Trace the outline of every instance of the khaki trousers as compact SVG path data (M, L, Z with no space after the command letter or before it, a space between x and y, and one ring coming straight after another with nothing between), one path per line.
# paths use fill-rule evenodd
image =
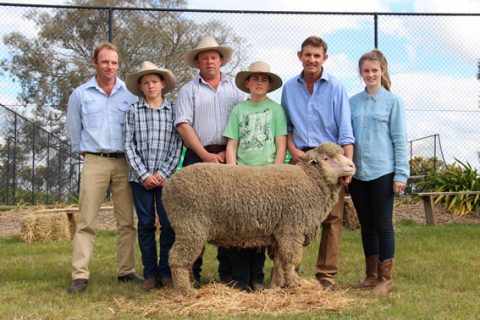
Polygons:
M133 200L128 180L128 164L125 157L110 159L89 153L85 154L81 178L79 205L79 213L76 232L73 240L72 273L72 279L89 279L90 274L88 266L94 250L96 235L98 211L105 197L107 189L111 183L114 212L116 220L117 235L116 256L117 275L122 276L135 271L135 248L136 232L133 208Z
M335 277L339 269L339 254L341 233L343 222L344 200L345 188L342 188L339 194L339 200L330 213L327 218L322 224L322 231L321 238L317 260L316 271L316 279L327 279L333 283L335 283Z

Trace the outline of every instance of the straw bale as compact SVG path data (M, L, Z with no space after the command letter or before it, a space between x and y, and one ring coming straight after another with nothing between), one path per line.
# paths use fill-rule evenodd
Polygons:
M360 298L349 296L348 290L327 291L323 290L316 280L301 279L301 286L287 289L266 289L261 292L243 292L218 283L211 283L200 288L187 295L178 292L173 289L164 289L155 291L155 303L142 304L127 298L115 298L118 310L135 314L139 314L147 318L157 315L167 315L172 317L190 317L202 315L218 316L257 315L271 315L275 316L292 314L309 313L323 310L334 311L357 306L367 303Z
M21 232L20 239L25 242L29 243L35 241L46 241L70 238L70 233L68 219L65 212L56 212L58 213L28 215L22 218L21 223Z
M50 224L51 222L51 239L49 240L60 240L70 238L71 236L69 221L66 213L60 214L62 213L57 213L59 214L52 214Z
M20 239L25 242L30 243L33 241L34 237L35 217L37 216L33 215L25 215L20 221L21 228Z

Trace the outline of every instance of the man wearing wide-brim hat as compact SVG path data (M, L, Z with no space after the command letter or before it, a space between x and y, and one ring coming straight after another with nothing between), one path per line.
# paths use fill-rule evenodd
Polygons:
M176 81L172 71L161 68L146 60L139 71L127 75L126 84L129 91L141 98L127 111L125 125L125 151L129 166L129 179L138 218L138 240L142 256L142 261L144 268L144 276L143 289L147 291L153 290L159 285L167 287L172 285L171 271L168 262L169 252L174 242L175 236L162 203L161 195L164 183L175 171L180 160L182 141L175 128L174 124L175 114L174 107L164 95L174 88ZM157 212L160 223L160 259L157 259L157 249L155 237L155 218Z
M245 94L236 87L234 79L225 75L220 69L231 60L233 51L230 47L219 45L214 38L208 36L201 39L195 48L187 52L183 56L185 63L191 67L199 69L199 74L181 88L176 103L176 127L187 148L183 162L183 167L200 162L225 163L225 155L226 141L222 134L229 120L230 113L234 106L245 99ZM219 271L220 279L224 282L229 282L231 278L231 268L225 248L219 247L217 258L219 262ZM201 255L194 264L193 269L194 278L199 284L202 261Z

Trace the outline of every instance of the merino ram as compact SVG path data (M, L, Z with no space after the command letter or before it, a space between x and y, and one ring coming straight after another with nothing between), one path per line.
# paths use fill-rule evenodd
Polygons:
M340 188L338 181L341 177L353 175L355 170L352 162L343 155L342 148L332 143L326 143L307 152L300 163L296 165L278 165L255 167L201 163L186 167L173 175L165 184L163 191L163 202L170 221L175 233L175 241L169 255L169 262L172 272L174 288L189 292L192 288L190 273L192 264L200 254L205 244L210 243L218 246L247 248L251 247L270 246L274 248L274 265L271 286L298 286L298 276L294 269L301 261L303 246L309 244L319 232L320 225L337 202Z

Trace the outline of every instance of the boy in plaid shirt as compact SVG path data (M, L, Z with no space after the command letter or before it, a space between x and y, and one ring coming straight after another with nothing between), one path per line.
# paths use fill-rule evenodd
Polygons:
M130 167L129 178L138 219L138 238L144 269L144 278L143 289L148 291L159 286L172 286L171 273L168 263L168 253L173 244L175 236L162 203L161 199L163 184L175 171L181 156L182 141L175 128L174 124L175 112L173 106L163 95L170 91L175 86L176 80L170 70L160 68L145 60L139 72L128 74L126 81L126 87L134 94L140 97L139 101L127 112L125 124L125 152ZM160 259L157 259L157 251L155 237L155 208L158 214L161 227L160 242Z

